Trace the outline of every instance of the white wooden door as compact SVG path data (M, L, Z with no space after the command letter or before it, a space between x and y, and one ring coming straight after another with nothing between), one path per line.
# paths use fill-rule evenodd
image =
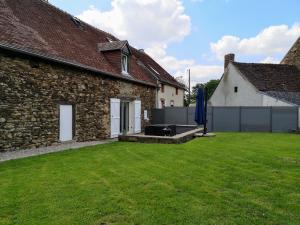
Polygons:
M141 102L140 100L136 100L135 102L134 100L134 133L140 133L141 131Z
M117 99L113 98L111 99L110 100L110 111L111 129L111 138L117 138L120 133L120 99Z
M59 119L60 125L60 138L59 136L60 141L69 141L73 139L73 112L72 105L60 105L60 121Z

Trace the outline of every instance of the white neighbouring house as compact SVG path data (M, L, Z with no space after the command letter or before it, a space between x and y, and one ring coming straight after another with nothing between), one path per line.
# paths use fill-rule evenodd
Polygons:
M209 105L214 106L300 106L300 38L299 38L284 58L280 64L245 63L235 62L234 58L235 58L234 54L229 54L225 56L224 69L224 73L218 86L209 101Z

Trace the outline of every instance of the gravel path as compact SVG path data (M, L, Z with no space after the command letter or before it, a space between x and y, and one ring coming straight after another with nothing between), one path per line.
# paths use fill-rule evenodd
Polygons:
M84 147L97 145L101 144L105 144L117 141L116 139L111 139L109 140L100 141L86 142L78 142L61 144L56 146L52 146L39 148L33 149L20 150L16 151L0 152L0 162L16 159L29 157L33 156L46 154L49 153L58 152L71 149L76 149Z

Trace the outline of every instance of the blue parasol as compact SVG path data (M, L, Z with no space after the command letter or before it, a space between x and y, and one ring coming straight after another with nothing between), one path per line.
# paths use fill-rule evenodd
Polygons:
M195 116L195 120L198 125L201 125L205 123L205 107L204 96L204 92L202 88L199 88L197 93L196 100L196 107Z

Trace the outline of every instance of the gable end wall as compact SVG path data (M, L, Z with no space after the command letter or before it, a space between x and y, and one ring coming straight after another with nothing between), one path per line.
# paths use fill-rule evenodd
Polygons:
M224 74L222 79L220 83L212 96L209 101L210 105L215 106L263 106L263 97L247 79L243 77L233 64L229 64L229 66ZM238 86L238 91L236 94L234 91L234 86Z

